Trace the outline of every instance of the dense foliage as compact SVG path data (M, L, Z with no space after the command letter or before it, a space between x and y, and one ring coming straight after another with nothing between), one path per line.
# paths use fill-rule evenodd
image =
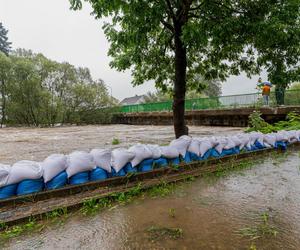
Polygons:
M272 125L264 121L262 117L260 112L254 111L249 117L249 122L250 128L247 129L247 132L255 131L259 131L263 133L269 133L278 131L283 130L300 130L300 115L293 112L292 112L287 115L287 119L284 121L280 121Z
M224 80L230 75L237 75L242 71L246 71L248 75L258 72L262 67L266 67L274 84L280 86L291 78L295 79L299 64L299 16L300 0L258 0L254 1L234 0L143 0L136 1L130 0L84 0L91 4L96 18L110 17L110 21L104 25L104 31L111 44L109 54L112 58L111 66L121 71L128 69L132 70L134 85L138 85L148 80L155 80L156 86L164 90L171 87L173 91L173 117L176 137L189 133L184 120L185 93L187 89L199 89L198 74L206 78ZM73 9L81 9L83 0L70 0Z
M0 90L1 96L0 100L1 120L1 125L53 126L56 124L70 124L93 123L110 122L106 114L101 109L112 105L115 101L109 95L104 83L102 80L93 81L90 72L87 68L77 68L67 62L59 63L51 60L40 54L35 54L30 51L19 49L12 52L9 57L0 52Z

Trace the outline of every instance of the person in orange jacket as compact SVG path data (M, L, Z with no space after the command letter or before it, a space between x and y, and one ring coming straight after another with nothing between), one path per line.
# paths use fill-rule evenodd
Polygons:
M271 87L268 85L264 84L264 86L262 88L262 94L264 102L265 105L269 105L269 99Z

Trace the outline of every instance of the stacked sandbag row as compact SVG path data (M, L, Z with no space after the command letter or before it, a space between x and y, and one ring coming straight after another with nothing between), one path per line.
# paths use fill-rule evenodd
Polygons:
M300 131L282 131L275 133L263 134L259 132L242 133L231 136L193 138L186 135L172 141L169 145L165 146L137 144L128 149L120 148L112 150L100 149L93 149L89 153L81 151L76 151L68 155L58 154L49 155L43 162L25 161L20 161L11 166L7 165L0 165L0 199L8 198L17 195L22 195L60 188L68 184L72 185L81 184L91 181L96 181L137 172L145 172L150 171L156 168L164 167L170 164L177 165L182 161L188 163L194 161L205 160L209 158L218 158L239 153L242 151L252 151L267 148L279 148L286 149L288 144L300 141Z

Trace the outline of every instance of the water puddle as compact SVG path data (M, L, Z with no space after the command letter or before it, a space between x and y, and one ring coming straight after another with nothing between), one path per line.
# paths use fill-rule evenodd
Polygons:
M300 164L299 151L292 150L287 155L268 158L252 168L234 172L224 177L219 178L215 177L199 178L192 182L181 185L171 195L161 198L152 198L147 196L138 198L130 204L101 212L93 216L84 216L80 214L72 216L62 225L50 226L37 234L24 236L11 240L8 245L8 249L253 249L300 249Z

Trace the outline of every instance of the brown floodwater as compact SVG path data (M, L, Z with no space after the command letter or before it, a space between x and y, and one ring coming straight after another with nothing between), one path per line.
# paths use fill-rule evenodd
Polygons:
M20 160L30 160L41 161L49 155L53 153L63 153L67 154L75 150L89 150L93 148L104 148L127 147L139 142L143 143L168 144L174 137L174 131L172 126L141 126L119 125L109 125L105 126L79 126L67 127L45 128L8 128L0 129L0 163L11 164ZM243 128L189 126L191 136L207 136L225 134L232 134L243 131ZM119 139L120 145L112 145L112 138Z
M130 204L117 206L107 210L100 212L93 216L84 216L79 213L72 215L61 225L53 225L49 226L39 233L35 233L14 239L8 243L7 248L12 249L250 249L251 244L253 249L300 249L300 158L299 149L290 149L287 154L262 157L262 161L256 164L251 168L232 172L228 175L219 178L215 177L198 178L194 181L180 185L168 197L152 198L148 195L136 199ZM173 238L159 231L154 235L148 230L152 228L178 228L182 233L179 238ZM253 238L244 235L247 227ZM261 227L259 232L254 231Z

